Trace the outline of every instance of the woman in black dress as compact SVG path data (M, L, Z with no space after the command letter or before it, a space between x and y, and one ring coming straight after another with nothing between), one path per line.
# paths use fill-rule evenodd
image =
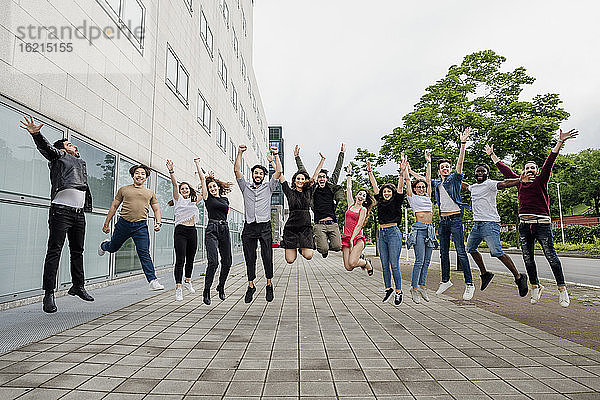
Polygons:
M299 171L293 174L291 188L282 173L279 179L282 185L282 190L288 201L290 215L284 226L283 237L283 246L285 249L285 258L288 263L292 263L296 260L299 248L303 257L308 260L312 258L314 251L314 241L312 225L310 213L310 203L314 187L313 183L317 175L322 168L325 158L320 152L321 159L311 179L305 171Z

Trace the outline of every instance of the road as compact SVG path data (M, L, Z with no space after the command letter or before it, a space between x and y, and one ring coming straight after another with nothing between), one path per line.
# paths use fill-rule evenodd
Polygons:
M566 281L569 283L574 283L592 285L600 287L600 259L565 257L560 257ZM555 280L550 267L544 256L535 256L536 263L539 277ZM497 259L490 256L485 249L482 253L486 268L492 271L508 272L508 269ZM521 253L517 254L509 254L519 271L526 272ZM450 257L452 268L456 269L456 253L452 251ZM435 250L432 256L432 262L440 263L439 251ZM478 271L478 268L470 256L471 270ZM406 254L406 248L403 248L401 257L405 260ZM415 258L412 249L409 254L411 260Z

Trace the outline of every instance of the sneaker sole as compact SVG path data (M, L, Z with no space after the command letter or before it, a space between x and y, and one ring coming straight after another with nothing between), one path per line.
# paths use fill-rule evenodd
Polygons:
M542 293L544 288L545 287L541 286L539 288L539 295L537 299L535 299L532 297L530 301L532 305L533 304L536 304L541 298Z

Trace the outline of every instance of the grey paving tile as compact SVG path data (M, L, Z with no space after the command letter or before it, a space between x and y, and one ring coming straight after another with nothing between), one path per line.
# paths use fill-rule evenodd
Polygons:
M117 387L112 391L119 393L143 393L144 395L150 392L160 381L159 379L155 379L143 378L145 379L137 378L131 378L124 381Z
M273 396L293 398L297 398L299 395L299 382L266 382L264 386L263 399L267 396Z
M78 389L83 390L101 391L110 392L119 385L125 380L125 378L111 377L93 377L81 385Z
M104 398L107 394L106 392L92 391L73 390L59 399L64 400L83 400L81 399L90 400L98 400Z
M232 381L227 389L225 393L226 397L259 397L261 396L264 384L263 382L254 382Z
M336 394L333 382L316 382L300 382L300 395L303 397L307 396L320 397L327 397L332 396L335 398Z
M34 400L53 400L58 399L68 393L68 390L39 388L34 388L21 396L19 399Z
M354 397L373 396L373 392L367 382L359 382L355 381L351 382L334 380L335 386L339 397L345 397L350 396Z
M17 377L6 384L4 386L17 387L25 387L31 388L36 387L53 378L58 374L44 374L35 372L31 372L23 375L14 374L10 374L11 378L16 375Z
M332 381L332 372L329 370L300 370L300 379L302 382L317 381L317 382L322 381L327 382Z
M424 369L420 368L404 368L402 369L396 369L395 372L398 377L400 381L406 382L415 381L433 381L433 377ZM424 393L418 393L421 394L426 394Z
M527 394L532 393L556 393L556 391L543 383L541 381L529 379L516 380L514 379L508 379L505 381L520 391Z
M460 395L458 396L471 395L476 395L485 394L478 386L471 382L467 381L460 380L458 381L440 381L439 384L449 393L455 396Z
M399 381L374 381L370 383L373 391L378 398L382 398L387 395L394 395L394 397L400 395L410 395L409 391L403 383Z
M41 386L46 388L67 389L75 389L81 386L85 382L93 376L70 374L61 374L43 383Z
M150 393L154 394L167 395L182 395L186 394L195 383L194 381L176 380L171 380L165 379L160 381L159 381L157 385L153 387Z
M340 381L366 381L365 375L361 369L332 369L331 372L333 376L333 380L337 382Z
M296 369L270 369L267 373L267 382L297 382L299 379L299 371Z
M411 394L415 396L422 395L443 395L447 393L442 386L438 383L434 381L408 381L404 383Z
M521 393L507 383L499 379L494 380L475 380L471 382L478 387L485 393L494 397L497 395L502 395L513 394L518 395Z

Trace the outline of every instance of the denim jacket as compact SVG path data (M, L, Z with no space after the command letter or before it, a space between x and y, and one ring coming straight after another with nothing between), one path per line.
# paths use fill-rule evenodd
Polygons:
M450 198L462 209L466 208L470 208L467 204L462 202L460 194L463 175L456 172L453 172L442 182L441 178L433 179L431 183L432 187L434 191L438 208L440 207L440 202L439 185L442 183Z
M427 236L425 240L426 247L431 247L437 249L439 244L436 237L435 230L433 224L429 223L416 222L412 224L412 228L408 236L407 241L407 249L412 247L416 244L417 231L423 229L427 230Z

